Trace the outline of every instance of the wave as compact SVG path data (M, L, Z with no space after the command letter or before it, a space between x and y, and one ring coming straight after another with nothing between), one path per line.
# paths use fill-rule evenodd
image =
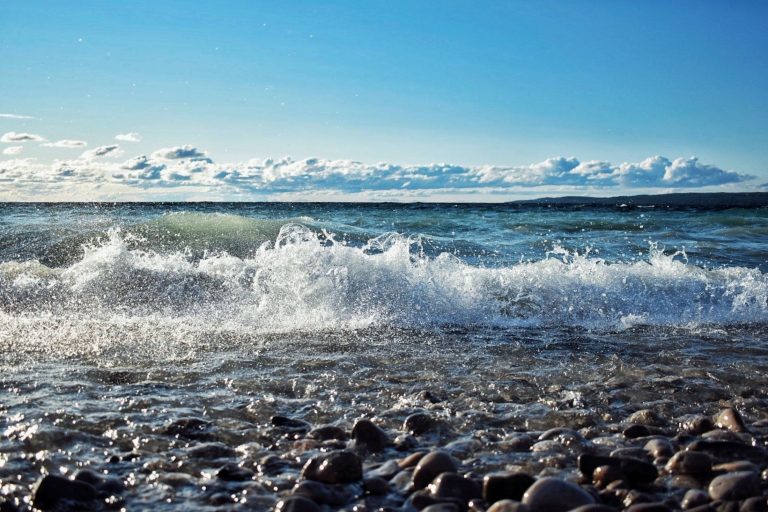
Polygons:
M446 252L433 257L424 253L422 239L392 233L373 238L360 247L336 241L333 235L294 222L262 221L223 231L217 225L194 218L169 216L151 225L125 231L112 228L103 240L83 245L81 258L65 267L52 267L33 260L0 263L0 310L5 331L14 322L50 321L116 324L150 322L168 325L173 322L205 329L224 328L244 333L355 328L380 325L410 327L449 325L518 326L557 325L618 329L640 324L680 326L767 323L768 319L768 276L756 269L737 267L706 269L687 263L684 253L668 254L652 245L645 260L613 264L599 258L558 249L546 254L544 259L497 268L474 266ZM217 251L196 254L188 248L190 241L230 236L236 250L226 252L226 240L216 240ZM182 241L183 250L168 251L172 240ZM141 237L162 232L160 251L157 240Z

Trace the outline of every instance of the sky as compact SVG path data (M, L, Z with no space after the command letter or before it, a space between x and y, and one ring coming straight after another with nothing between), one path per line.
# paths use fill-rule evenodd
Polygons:
M475 1L161 1L22 1L0 2L0 200L280 200L495 201L555 195L611 195L681 191L768 191L768 3L763 1Z

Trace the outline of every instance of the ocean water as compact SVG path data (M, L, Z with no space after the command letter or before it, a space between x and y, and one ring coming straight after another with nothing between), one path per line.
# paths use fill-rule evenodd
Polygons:
M266 451L270 417L277 415L348 426L364 415L396 429L406 415L425 407L424 391L440 397L442 405L432 408L460 439L487 428L540 429L563 425L584 426L609 422L645 407L673 418L696 412L711 413L728 403L757 418L768 410L768 207L734 208L665 204L644 206L560 204L459 205L331 204L0 204L0 474L4 494L24 498L41 474L91 467L121 477L129 486L128 508L175 509L181 502L216 509L205 486L209 462L187 459L189 444L167 433L168 425L185 418L204 419L213 439L242 449L242 464ZM157 472L193 473L198 482L189 489L163 483ZM492 467L499 456L488 452L479 458ZM134 453L109 466L106 460Z

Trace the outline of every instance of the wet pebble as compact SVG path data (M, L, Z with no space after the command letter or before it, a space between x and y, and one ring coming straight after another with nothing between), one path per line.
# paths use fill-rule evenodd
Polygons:
M225 481L245 481L253 479L254 475L254 472L246 468L241 467L234 463L230 463L223 466L218 470L217 475L218 478Z
M545 477L536 481L524 494L522 503L528 506L531 512L564 512L580 506L594 503L594 498L579 486L573 483L553 477Z
M342 485L331 485L316 481L310 480L305 480L298 483L292 491L294 495L300 495L305 497L320 505L339 506L343 505L354 499L355 495L350 489Z
M372 452L379 452L385 449L390 443L389 437L383 430L368 419L360 419L354 425L352 431L352 440L351 447L356 450Z
M496 502L490 506L487 510L487 512L529 512L528 506L520 502L508 499L504 499Z
M709 503L710 501L708 493L702 490L698 489L689 489L685 494L681 502L681 508L685 510L691 509Z
M755 496L760 493L759 482L759 477L757 473L749 471L741 471L721 475L715 478L710 482L708 490L711 500L739 500Z
M415 489L422 489L429 485L435 477L444 472L457 472L458 466L452 456L442 451L433 451L423 456L419 461L413 473L412 482Z
M665 457L671 457L674 453L674 449L670 441L664 438L656 438L648 441L644 446L645 451L654 458Z
M90 484L82 481L71 480L62 476L56 475L46 475L39 483L34 492L33 501L33 505L40 510L49 510L56 509L63 501L71 501L83 504L95 500L97 497L96 489Z
M515 473L505 472L486 474L483 483L483 497L487 503L491 504L503 500L511 500L520 501L526 490L536 481L533 477L525 473L519 472Z
M745 423L740 413L735 408L726 408L718 414L715 420L715 425L721 428L727 429L734 432L746 432L747 430Z
M337 440L342 441L346 441L349 437L346 431L338 426L330 425L324 425L314 429L309 432L308 436L313 439L320 441Z
M355 482L362 479L362 462L359 456L352 452L347 450L340 450L314 457L307 462L302 470L301 476L306 479L332 484Z
M418 412L408 416L404 421L403 426L403 430L417 436L429 431L435 426L435 421L429 414L422 412Z
M320 506L311 500L303 496L293 495L279 500L274 508L275 512L321 512Z
M482 489L480 484L470 479L453 472L444 472L437 476L428 487L429 492L436 498L455 498L465 503L472 499L482 497Z
M681 474L700 475L708 473L712 470L712 459L708 454L695 451L680 451L670 458L665 467L668 472L675 474Z

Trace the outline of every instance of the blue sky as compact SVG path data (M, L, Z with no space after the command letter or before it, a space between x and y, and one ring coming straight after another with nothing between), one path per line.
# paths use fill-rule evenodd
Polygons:
M27 0L0 4L0 163L0 198L40 197L167 198L447 198L466 195L499 200L520 196L580 193L606 195L636 191L755 189L768 181L768 2L563 1L559 2L470 1L272 2L89 1L67 2ZM647 161L662 154L668 166Z

